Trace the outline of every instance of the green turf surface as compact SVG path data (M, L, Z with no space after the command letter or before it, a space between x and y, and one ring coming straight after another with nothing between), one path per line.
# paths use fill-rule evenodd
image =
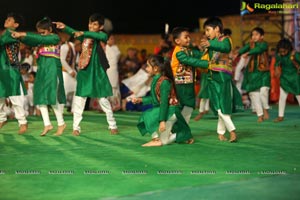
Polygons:
M232 117L237 129L238 143L218 142L216 131L217 119L210 113L198 122L191 120L190 125L196 142L192 145L182 144L174 144L166 146L145 148L140 145L150 140L150 136L141 137L136 127L140 112L115 112L120 134L110 136L104 114L93 111L84 111L84 118L81 124L82 134L78 137L72 136L72 116L66 112L65 119L68 125L63 136L54 136L55 130L51 131L46 137L38 136L43 128L42 118L37 117L29 117L29 128L27 133L23 135L18 135L17 121L13 120L6 124L0 131L0 200L36 200L43 199L48 200L129 199L296 199L300 198L300 108L295 105L287 105L285 121L278 123L274 123L270 120L258 124L255 116L248 111L236 114ZM277 116L277 106L273 105L270 114L271 120ZM55 118L51 115L52 123L56 126ZM196 110L193 115L197 114Z

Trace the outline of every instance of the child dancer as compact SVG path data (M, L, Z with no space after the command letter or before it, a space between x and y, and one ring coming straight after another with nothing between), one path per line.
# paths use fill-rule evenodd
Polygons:
M251 55L251 57L244 73L244 77L242 85L242 89L248 92L250 97L251 101L258 117L258 122L262 122L264 120L269 119L268 108L269 110L269 98L270 80L270 76L268 58L267 52L268 48L268 44L264 40L264 30L259 27L255 27L251 33L251 41L239 50L239 54L246 58Z
M241 96L237 89L233 83L232 78L232 60L230 56L232 45L230 37L222 35L223 29L223 25L222 20L216 17L212 17L207 19L204 24L205 34L207 38L203 38L200 43L203 48L207 48L207 52L209 56L208 76L208 90L209 94L210 106L213 112L218 115L218 120L217 131L219 140L224 141L228 139L224 135L227 130L230 134L230 142L237 142L236 129L231 119L231 114L235 112L243 110L243 106Z
M24 82L19 72L20 64L18 56L20 46L20 42L11 36L11 31L15 31L22 25L23 21L23 17L16 13L9 13L5 21L4 26L5 30L0 36L0 129L6 124L7 118L5 110L5 99L8 98L12 105L15 115L15 117L18 121L19 125L19 134L23 134L27 131L28 125L25 113L24 106L25 96L27 92L25 87Z
M108 97L113 95L111 85L108 77L106 71L109 66L105 53L100 43L101 41L106 42L107 38L107 34L102 31L104 27L104 16L98 13L94 13L89 18L89 24L88 22L89 31L77 31L67 26L61 22L55 22L57 28L61 29L65 32L76 37L77 39L82 41L82 50L79 61L79 69L77 76L77 82L76 93L73 102L73 135L78 136L81 130L79 125L82 119L82 115L87 97L98 98L100 106L105 113L111 134L118 134L118 131L111 105L107 98Z
M62 66L60 61L59 46L60 39L58 35L53 33L54 28L50 19L46 17L41 20L37 22L36 27L38 34L23 32L12 32L12 36L15 38L20 38L22 42L30 46L38 46L37 56L38 56L37 62L38 68L36 75L34 87L34 104L39 106L43 120L44 124L44 129L40 135L45 136L49 131L53 129L49 116L48 109L48 105L51 105L54 111L57 121L58 126L56 134L57 136L61 135L66 127L63 117L63 109L66 102L62 73Z
M286 103L288 93L291 93L295 95L297 100L300 106L300 53L293 51L292 44L288 39L284 38L279 41L277 45L277 51L278 55L276 56L275 73L278 78L280 75L280 87L279 108L278 117L273 122L280 122L284 120L284 114ZM281 67L281 73L279 72Z
M155 55L148 58L146 70L153 78L151 85L151 95L140 98L133 98L132 101L134 103L152 104L153 108L146 110L142 115L137 126L141 134L144 135L148 133L152 134L152 140L142 146L146 147L151 146L160 146L169 144L175 141L178 142L185 142L189 144L193 143L194 140L192 138L191 131L188 125L182 115L179 107L179 103L176 96L175 88L172 71L170 65L169 61L164 61L163 57Z

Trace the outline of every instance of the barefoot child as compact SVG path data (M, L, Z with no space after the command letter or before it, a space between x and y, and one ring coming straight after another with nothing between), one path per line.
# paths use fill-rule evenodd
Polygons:
M279 41L277 45L277 51L278 55L276 57L275 74L278 78L280 75L280 87L279 108L278 117L273 122L280 122L284 120L284 114L286 103L288 93L291 93L295 95L297 100L300 106L300 53L293 51L292 44L288 39L284 38ZM281 66L281 75L279 69Z
M63 109L66 102L62 73L62 66L60 61L59 46L60 39L58 35L53 33L54 28L50 19L46 17L41 20L37 22L36 26L38 34L23 32L13 32L12 35L15 38L20 38L21 42L22 42L30 46L38 46L37 57L38 55L37 62L38 67L35 80L34 89L34 105L38 105L40 109L44 124L44 129L40 135L41 136L45 136L49 131L53 129L49 116L48 105L51 105L54 111L57 121L58 126L56 134L57 136L61 135L66 127L65 122L63 118Z
M194 141L192 138L191 131L189 127L181 113L176 95L174 81L169 61L164 61L164 58L160 56L153 56L148 59L147 64L146 70L153 78L151 85L151 95L140 98L133 98L132 101L134 103L152 104L153 108L146 110L142 115L137 126L141 134L144 135L148 133L152 134L152 140L141 146L160 146L169 144L173 142L185 142L190 144Z

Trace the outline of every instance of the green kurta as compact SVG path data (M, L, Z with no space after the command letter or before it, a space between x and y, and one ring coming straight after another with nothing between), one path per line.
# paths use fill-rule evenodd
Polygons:
M287 55L282 57L277 55L276 58L276 62L275 67L281 67L280 85L286 92L291 93L296 95L300 95L300 75L291 59L291 53L290 53ZM294 55L296 63L300 64L300 53L298 52Z
M208 61L204 60L199 60L202 55L199 50L197 50L193 49L193 50L184 51L180 51L176 53L176 56L179 62L188 66L191 66L193 70L193 74L195 75L195 67L203 68L207 68L208 64ZM195 108L196 97L195 92L195 80L193 83L189 84L176 84L176 90L179 101L182 106L188 106L194 108Z
M76 38L82 41L86 38L90 38L94 40L90 61L87 67L78 71L77 76L77 81L76 96L98 98L112 96L112 87L109 80L106 72L100 63L99 56L96 48L100 45L100 41L106 42L107 38L107 34L103 32L93 32L85 31L82 37ZM71 35L72 35L77 31L67 26L63 31Z
M232 75L222 71L213 71L209 70L208 75L208 89L210 104L210 106L216 116L219 108L223 114L231 114L239 111L243 111L244 109L241 96L239 92L234 84L232 80ZM225 38L220 42L217 37L214 39L209 41L210 45L209 50L209 55L211 59L214 53L220 52L221 53L230 53L231 49L231 43L229 38Z
M143 104L145 105L152 104L153 106L152 108L147 110L143 112L140 118L137 126L141 134L144 135L147 133L151 134L158 131L160 121L166 121L174 114L176 115L177 119L176 123L172 126L172 133L176 133L176 142L183 142L188 140L192 138L191 132L190 128L183 117L180 110L178 106L169 105L169 98L171 91L171 83L167 80L162 81L160 88L160 101L158 101L155 90L157 82L161 75L157 75L153 77L151 85L151 95L149 96L143 97Z
M243 54L247 52L249 52L248 56L252 56L246 68L244 73L244 77L242 85L242 89L243 89L248 92L253 92L251 91L259 90L262 86L270 87L270 72L268 71L259 71L258 68L257 56L261 54L268 50L268 46L266 42L256 42L254 48L251 49L249 43L247 44L239 50L239 54ZM254 59L254 65L253 72L249 72L250 65L251 63L251 59Z
M12 67L9 60L8 56L6 52L6 45L8 44L20 42L16 39L12 38L11 33L9 30L5 30L0 37L0 97L16 96L21 94L20 87L21 84L24 93L26 96L27 92L22 77L18 69Z
M232 80L232 75L221 71L216 71L208 70L207 79L207 85L208 97L210 101L210 107L217 116L217 110L221 110L223 114L230 114L239 111L243 111L244 109L241 96L237 89ZM209 40L210 46L208 52L211 59L216 52L229 53L231 50L231 43L229 39L225 38L221 41L218 40L218 38L212 39L214 40ZM187 65L195 67L208 68L209 62L206 60L202 60L190 57L186 57L182 62Z
M34 84L34 105L55 105L57 101L61 104L65 104L66 102L62 72L62 65L59 58L41 55L38 55L37 64L38 67ZM22 39L21 41L30 46L38 46L39 48L48 46L57 45L60 41L59 36L55 34L47 35L42 35L31 33L27 33L27 36Z

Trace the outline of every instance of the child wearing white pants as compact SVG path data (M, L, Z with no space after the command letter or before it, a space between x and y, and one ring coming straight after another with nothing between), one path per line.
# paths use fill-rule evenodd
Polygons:
M75 96L73 100L73 134L75 135L79 135L81 129L80 128L80 123L83 118L82 116L87 98L88 97L85 97ZM111 105L107 98L103 97L102 98L98 98L99 105L100 105L102 110L106 113L106 117L109 127L108 127L111 131L112 134L116 134L117 132L117 127L115 119L113 115L113 113Z

